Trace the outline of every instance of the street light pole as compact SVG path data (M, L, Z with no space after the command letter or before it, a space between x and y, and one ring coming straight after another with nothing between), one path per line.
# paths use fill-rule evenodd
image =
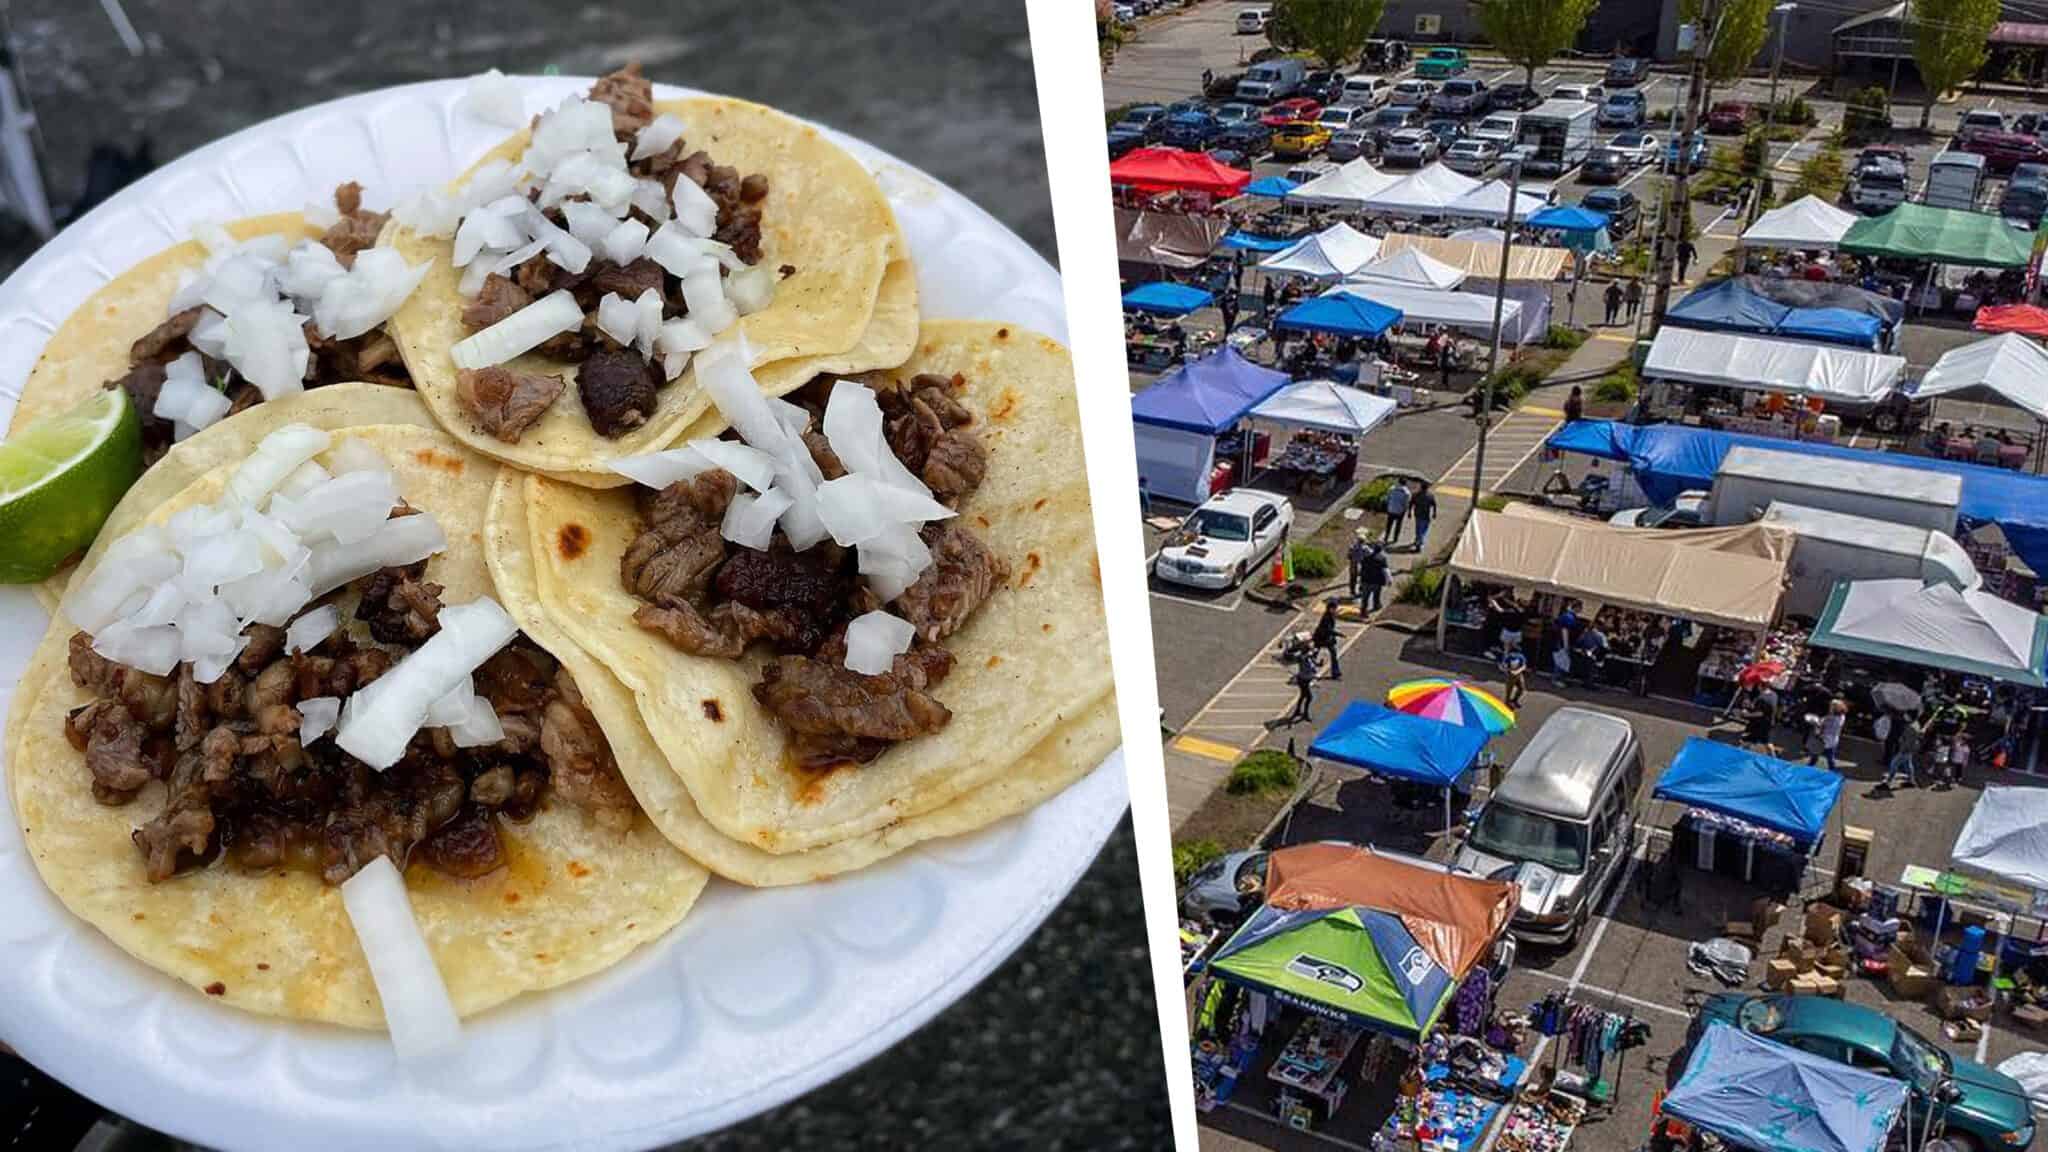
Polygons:
M1775 125L1775 115L1778 97L1778 84L1789 15L1799 5L1789 1L1775 5L1772 12L1780 17L1770 76L1770 94L1767 109L1764 139L1764 167L1752 192L1747 222L1753 224L1761 211L1763 181L1768 178L1771 167L1769 155L1771 133Z
M1662 228L1658 254L1659 266L1650 313L1652 328L1661 325L1668 305L1674 277L1677 247L1685 242L1690 213L1688 182L1692 166L1692 142L1698 130L1705 64L1717 35L1724 10L1709 2L1701 14L1701 26L1694 27L1685 114L1679 137L1673 143L1675 166L1674 178L1660 215L1673 226Z
M1502 346L1502 320L1515 227L1521 174L1528 150L1526 146L1518 144L1510 153L1508 197L1504 216L1492 320L1491 341L1486 371L1480 385L1480 402L1476 416L1478 424L1468 516L1481 497L1486 445L1491 418L1495 378Z

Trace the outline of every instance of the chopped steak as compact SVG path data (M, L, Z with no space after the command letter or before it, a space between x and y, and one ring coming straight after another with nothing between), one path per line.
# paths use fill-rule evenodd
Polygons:
M197 746L206 734L211 722L204 689L196 680L189 665L182 665L178 670L176 681L176 714L174 732L176 750L183 752Z
M964 386L964 377L958 373L950 378L933 374L916 374L910 382L910 390L914 399L923 403L937 415L945 428L952 429L972 422L972 414L955 399L952 393Z
M578 394L595 430L604 437L616 437L644 424L658 403L659 373L653 364L633 351L605 350L593 353L582 361L577 374Z
M804 656L780 656L763 668L763 680L752 689L757 699L795 733L798 756L807 762L836 759L866 760L883 750L865 742L898 742L941 729L950 719L950 711L935 699L890 675L870 676Z
M143 463L146 468L160 458L173 442L175 427L171 420L155 416L153 410L166 377L165 365L155 362L145 362L133 366L124 374L108 384L108 388L118 388L126 392L140 419L143 447Z
M554 656L522 638L514 641L485 661L474 675L474 690L488 701L500 717L539 710L546 705L557 667Z
M487 808L474 804L468 804L459 809L456 815L429 835L419 846L420 857L437 871L460 878L475 878L491 873L503 863L503 851L492 812Z
M946 431L931 443L920 477L942 503L957 508L960 501L974 492L985 478L987 466L987 452L973 431L961 428Z
M487 275L477 297L465 305L461 315L462 324L472 329L488 328L533 303L533 296L518 284L501 274L492 273Z
M911 648L895 657L890 670L891 676L912 688L922 691L929 691L943 681L953 668L954 658L950 650L941 645L914 639ZM846 656L845 633L843 626L833 634L816 653L816 660L835 665L843 665Z
M590 813L601 825L620 831L630 830L638 805L619 773L614 756L592 714L588 710L572 678L565 671L556 677L557 697L546 706L539 744L548 762L552 787L565 799Z
M813 461L817 465L825 480L829 481L843 477L848 473L824 433L813 430L803 433L804 441Z
M352 267L356 254L362 250L374 246L386 220L386 214L362 210L360 185L352 181L338 186L334 195L335 205L342 217L321 236L320 242L330 249L343 267Z
M843 563L836 563L817 548L799 554L783 544L764 552L748 548L735 548L715 577L714 588L730 604L737 604L778 619L759 624L757 638L775 639L780 650L814 652L836 622L853 582ZM727 604L713 610L714 618Z
M357 619L367 622L372 636L382 643L416 647L438 632L441 585L423 580L425 560L409 566L384 568L368 577L355 614Z
M720 529L725 512L737 490L737 479L723 469L714 469L670 485L648 501L645 511L651 523L627 548L621 560L621 576L626 588L642 599L661 606L685 605L702 598L727 550Z
M934 644L960 629L970 614L1009 577L1008 564L969 530L953 520L931 524L921 533L933 556L932 563L894 603L897 613L912 624L920 638Z
M589 99L610 105L614 135L628 141L654 119L652 82L641 74L639 62L634 61L615 71L599 78L590 90Z
M460 370L457 377L457 398L483 431L503 442L516 443L527 428L542 416L564 389L566 383L560 375L520 371L500 364L477 370Z
M125 669L118 692L118 697L132 715L154 732L169 732L175 723L177 703L176 683L172 677L152 675L131 668Z
M249 641L235 661L237 668L245 674L255 674L275 660L284 652L287 636L286 629L254 622L242 631Z
M726 601L704 612L687 602L666 606L649 604L637 608L633 620L643 628L658 633L684 651L700 656L737 659L753 641L768 640L781 650L799 649L810 635L809 626L799 615L786 611L762 612L735 601Z
M125 669L120 665L101 656L92 649L93 638L88 632L78 631L69 638L67 655L69 671L74 684L98 695L111 695L118 691Z
M586 311L596 308L602 297L609 292L628 300L635 300L650 288L660 294L664 291L666 273L663 267L652 259L641 257L623 266L607 260L594 259L589 266L589 276L576 288L576 295Z
M201 316L202 306L195 305L171 316L131 345L130 358L132 364L147 362L165 364L183 354L189 347L189 334Z
M144 749L145 729L121 706L113 701L97 700L72 711L65 720L65 735L74 748L84 752L95 798L105 804L124 803L151 780L160 776L160 767Z

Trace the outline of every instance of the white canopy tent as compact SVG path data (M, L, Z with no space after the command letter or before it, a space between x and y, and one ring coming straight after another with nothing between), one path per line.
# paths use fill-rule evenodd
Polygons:
M1764 213L1738 239L1741 246L1795 249L1833 249L1859 217L1810 194L1794 202Z
M1922 527L1773 500L1758 523L1789 530L1797 536L1784 606L1788 613L1811 616L1821 611L1838 580L1913 576L1925 583L1943 582L1960 589L1978 589L1983 581L1966 551L1949 534Z
M1812 645L2031 685L2040 686L2048 627L2041 614L1978 589L1959 590L1946 583L1923 584L1919 579L1843 581L1836 588L1811 635Z
M1374 259L1382 246L1379 239L1340 222L1299 242L1259 263L1258 268L1270 275L1294 275L1317 279L1337 279L1350 275Z
M1508 209L1509 183L1496 179L1479 186L1452 202L1445 210L1446 215L1501 221ZM1551 191L1548 187L1524 185L1516 191L1514 219L1523 220L1551 205Z
M1853 404L1871 404L1895 390L1907 364L1905 358L1831 346L1665 326L1658 331L1642 369L1645 377L1703 385L1806 394Z
M1372 195L1398 182L1402 178L1380 170L1361 157L1302 184L1287 193L1285 200L1289 203L1359 208Z
M1926 398L1979 389L1990 391L2041 420L2048 420L2048 352L2028 338L2017 333L2003 333L1954 349L1943 355L1912 389L1915 397Z
M1491 338L1495 302L1493 296L1461 291L1437 291L1387 283L1353 284L1340 285L1323 294L1349 293L1401 311L1404 325L1445 325L1480 336ZM1514 340L1522 304L1512 299L1502 301L1502 327L1505 339Z
M2048 892L2048 789L1985 785L1951 851L1953 867L2037 891Z
M1503 230L1493 227L1486 226L1461 229L1451 233L1448 240L1470 242L1497 247L1503 242L1504 236Z
M1347 277L1347 283L1372 286L1387 285L1442 291L1454 290L1467 279L1467 273L1462 269L1414 249L1403 249L1394 253L1382 255Z
M1446 215L1452 204L1481 186L1481 181L1461 174L1439 163L1432 163L1367 197L1361 206L1364 211L1394 214L1431 215Z
M1328 381L1299 381L1284 388L1251 410L1250 417L1259 420L1327 430L1354 436L1363 436L1392 415L1396 407L1394 399Z

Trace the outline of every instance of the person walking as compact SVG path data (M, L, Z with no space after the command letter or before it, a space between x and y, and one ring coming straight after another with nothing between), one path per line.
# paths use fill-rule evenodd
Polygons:
M1643 298L1643 291L1640 280L1632 277L1627 283L1624 295L1626 317L1629 322L1633 322L1636 318L1641 306Z
M1235 329L1239 309L1238 292L1233 288L1226 286L1219 295L1219 306L1223 321L1223 330L1226 337Z
M1618 281L1610 281L1604 293L1605 324L1610 327L1615 326L1624 300L1624 293Z
M1447 392L1450 390L1450 377L1456 358L1456 336L1446 328L1438 350L1438 364L1440 376L1440 390Z
M1386 523L1381 539L1390 545L1397 544L1410 503L1410 493L1404 482L1397 481L1387 490L1384 500Z
M1323 612L1311 636L1311 642L1316 650L1327 652L1330 668L1327 678L1331 680L1341 680L1342 676L1339 658L1338 643L1340 637L1337 621L1338 598L1333 596L1325 599Z
M1755 697L1747 720L1742 742L1770 753L1779 717L1780 703L1776 689L1766 682L1760 688Z
M1437 513L1437 499L1431 486L1425 481L1418 478L1415 482L1416 489L1411 499L1411 509L1415 524L1414 551L1420 553L1424 548L1430 525Z
M1353 600L1362 602L1364 570L1370 554L1365 531L1361 529L1356 531L1347 551L1348 569L1348 593Z
M1681 239L1677 247L1677 274L1680 284L1686 282L1689 268L1697 255L1697 250L1690 239Z
M1817 728L1818 748L1810 753L1806 764L1813 767L1825 756L1829 770L1838 771L1838 750L1847 719L1848 707L1844 699L1837 697L1831 701L1826 715L1821 719Z
M1885 774L1877 787L1888 792L1892 787L1893 780L1902 774L1908 787L1918 787L1916 759L1920 743L1926 732L1926 722L1916 714L1893 717L1892 727L1886 738L1886 745L1892 750L1886 764Z
M1583 419L1584 401L1582 387L1575 384L1571 388L1563 407L1564 419L1568 422L1575 422Z
M1290 712L1280 722L1288 726L1310 720L1313 701L1313 686L1317 678L1318 667L1315 652L1311 649L1301 653L1296 661L1294 672L1289 681L1297 688L1298 695Z
M1360 602L1361 612L1376 612L1382 607L1382 595L1389 578L1389 564L1383 548L1378 542L1373 542L1368 549L1364 564Z
M1262 322L1270 327L1272 322L1276 296L1276 283L1273 277L1269 275L1263 277L1261 289L1261 312Z
M1518 646L1506 650L1499 661L1504 681L1503 702L1511 709L1518 708L1526 689L1527 658Z

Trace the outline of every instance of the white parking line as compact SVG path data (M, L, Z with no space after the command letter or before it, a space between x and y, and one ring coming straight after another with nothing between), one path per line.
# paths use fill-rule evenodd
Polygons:
M1680 1019L1690 1020L1690 1014L1685 1011L1591 984L1580 984L1576 990L1650 1011L1658 1012ZM1534 969L1516 969L1540 979L1564 985L1570 985L1569 979L1546 971Z
M1234 612L1244 602L1244 595L1241 590L1233 596L1219 601L1202 600L1174 594L1153 588L1150 593L1153 597L1171 602L1223 612Z

